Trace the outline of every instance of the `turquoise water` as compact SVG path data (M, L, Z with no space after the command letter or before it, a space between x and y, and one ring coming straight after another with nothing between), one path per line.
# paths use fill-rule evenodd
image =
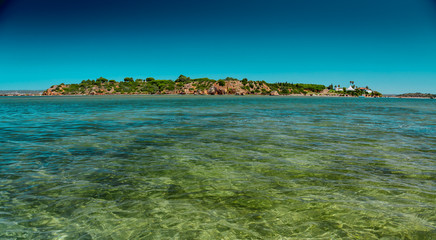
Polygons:
M436 100L293 97L207 96L96 96L89 97L0 97L0 239L436 239Z

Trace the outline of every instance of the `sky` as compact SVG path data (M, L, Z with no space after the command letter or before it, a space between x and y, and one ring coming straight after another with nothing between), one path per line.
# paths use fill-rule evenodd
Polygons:
M95 79L101 76L119 81L126 77L140 78L175 79L181 74L194 78L203 77L218 79L228 77L245 78L270 82L314 83L319 84L348 86L350 80L359 86L367 86L386 94L413 92L436 93L436 0L224 0L158 0L154 1L112 0L0 0L0 90L42 90L59 83L78 83L85 79Z

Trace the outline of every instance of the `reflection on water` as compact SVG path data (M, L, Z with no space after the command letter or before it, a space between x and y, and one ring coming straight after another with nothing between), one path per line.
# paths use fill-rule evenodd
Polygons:
M328 98L203 96L105 96L101 97L0 97L0 238L57 239L275 239L315 238L320 239L436 239L436 158L436 106L433 100Z

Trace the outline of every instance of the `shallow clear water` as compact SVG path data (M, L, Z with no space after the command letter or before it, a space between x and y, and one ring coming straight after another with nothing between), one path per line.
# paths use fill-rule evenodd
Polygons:
M282 97L216 96L104 96L97 97L0 97L0 239L279 239L436 239L436 100Z

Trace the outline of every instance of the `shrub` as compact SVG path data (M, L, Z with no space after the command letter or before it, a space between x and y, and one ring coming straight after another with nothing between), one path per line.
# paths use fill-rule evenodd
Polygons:
M242 84L245 86L247 84L248 80L249 79L245 78L243 79L242 80Z
M288 89L286 87L284 90L283 88L280 92L281 94L286 95L290 93Z

